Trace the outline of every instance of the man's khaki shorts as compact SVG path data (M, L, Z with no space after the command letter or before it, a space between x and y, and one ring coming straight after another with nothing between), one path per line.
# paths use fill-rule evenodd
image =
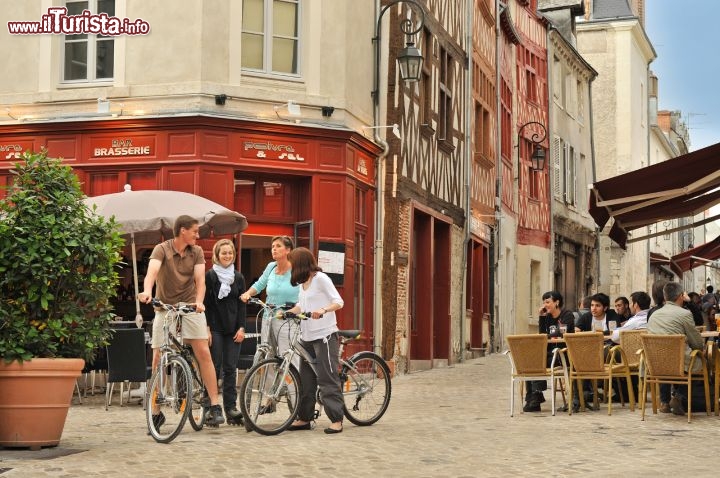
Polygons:
M207 326L206 318L204 313L192 313L182 316L182 335L183 339L208 339ZM159 348L163 345L165 339L163 332L164 318L168 312L164 310L156 310L153 322L152 339L152 349ZM174 330L174 325L172 325L170 330Z

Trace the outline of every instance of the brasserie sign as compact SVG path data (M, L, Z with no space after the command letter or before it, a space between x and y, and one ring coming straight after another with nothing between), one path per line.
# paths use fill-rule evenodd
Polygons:
M93 157L118 156L142 156L151 155L151 147L148 145L133 145L133 140L129 139L112 139L111 142L110 147L95 147Z

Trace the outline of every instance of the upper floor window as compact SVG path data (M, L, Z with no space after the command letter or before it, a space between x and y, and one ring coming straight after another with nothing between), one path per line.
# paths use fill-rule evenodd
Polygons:
M241 67L246 70L270 74L293 75L299 75L299 0L243 0L242 21Z
M67 82L91 82L112 80L114 73L114 38L110 36L87 34L76 34L72 35L65 35L64 42L63 72L62 81ZM109 16L115 16L115 0L86 0L82 1L66 1L67 15L80 15L85 9L94 14L105 13Z
M432 127L432 50L434 37L426 27L423 31L423 50L426 60L422 62L421 83L421 122L423 126Z
M554 197L568 205L577 206L577 190L578 154L574 147L559 137L555 136L553 140L552 152L553 184L552 186Z
M452 129L452 101L453 95L452 86L453 58L445 48L440 48L440 61L438 91L438 140L447 141L451 141Z

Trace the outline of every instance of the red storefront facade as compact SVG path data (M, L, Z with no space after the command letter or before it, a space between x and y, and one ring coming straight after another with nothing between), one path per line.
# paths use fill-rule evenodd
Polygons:
M0 127L0 187L10 183L9 171L22 151L46 148L52 157L60 157L75 170L88 196L120 192L127 183L135 190L148 189L178 190L200 195L244 214L250 224L238 240L240 268L249 284L261 273L270 258L270 238L275 235L295 236L298 243L331 260L326 263L333 271L346 306L339 315L340 327L362 329L365 340L357 346L368 349L372 348L373 254L375 187L375 160L380 150L375 144L354 131L301 125L266 123L201 116L25 124ZM212 238L201 243L208 255L213 242Z

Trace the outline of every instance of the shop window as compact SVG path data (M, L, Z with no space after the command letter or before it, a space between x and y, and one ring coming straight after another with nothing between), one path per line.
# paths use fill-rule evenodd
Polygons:
M300 197L300 184L289 180L285 181L272 178L260 178L236 177L234 184L234 200L236 210L241 210L247 216L260 216L263 220L271 219L295 221L297 214Z
M299 75L300 15L300 0L243 0L241 64L243 70L262 73L286 75Z
M286 188L282 183L277 182L263 181L262 184L262 195L263 213L272 216L282 216L284 213L284 204Z
M114 73L114 38L109 36L86 34L76 34L72 35L65 35L63 54L63 82L95 82L112 80ZM67 1L66 6L68 15L80 15L85 9L94 14L105 13L109 16L115 16L115 0L88 0L84 1Z
M367 221L367 205L369 194L367 190L359 187L355 189L355 212L354 261L354 276L353 327L362 330L364 327L364 319L366 311L366 277L367 235L368 230Z

